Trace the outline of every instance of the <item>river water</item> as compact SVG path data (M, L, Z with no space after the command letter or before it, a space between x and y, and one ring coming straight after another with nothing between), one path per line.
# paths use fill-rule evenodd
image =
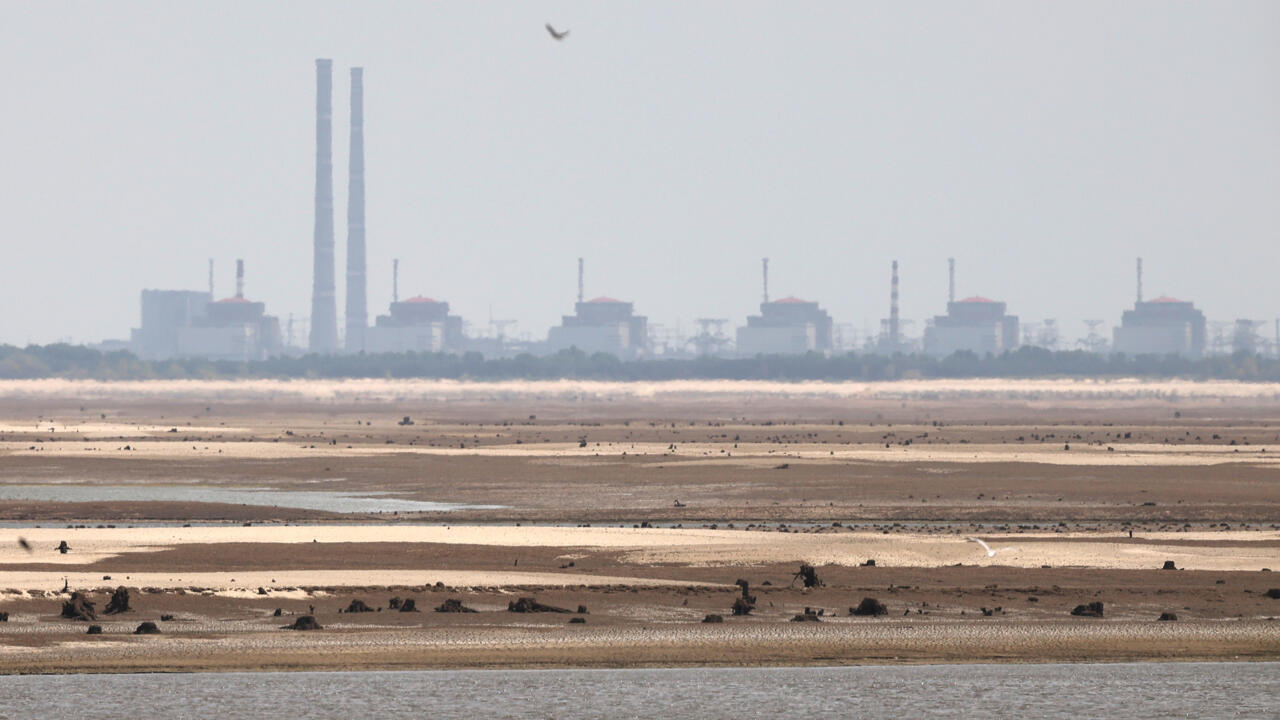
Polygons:
M0 485L0 500L15 500L65 502L128 502L153 501L204 503L220 503L305 509L344 513L431 512L465 509L491 509L499 506L473 505L411 500L385 496L382 492L293 491L196 485L84 485L51 484L47 485Z
M828 668L700 668L694 669L228 673L0 677L0 717L187 718L365 718L369 717L626 718L880 717L1011 718L1280 718L1280 663L1138 663L1100 664L864 666Z

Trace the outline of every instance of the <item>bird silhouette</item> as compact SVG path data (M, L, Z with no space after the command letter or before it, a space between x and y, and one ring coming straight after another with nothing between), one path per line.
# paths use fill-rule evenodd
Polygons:
M1004 551L1011 550L1014 548L1008 547L998 550L992 549L987 543L980 539L975 537L969 537L968 540L977 543L983 547L987 554L987 557L994 557L998 551Z
M19 537L18 539L18 543L20 547L28 552L34 552L30 544L25 538Z
M569 35L570 31L566 30L562 32L557 31L551 24L548 23L544 26L551 36L553 38L557 41L562 41Z

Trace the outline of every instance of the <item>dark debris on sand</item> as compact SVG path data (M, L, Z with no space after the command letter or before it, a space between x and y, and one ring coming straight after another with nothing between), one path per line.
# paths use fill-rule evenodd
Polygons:
M543 604L538 602L532 598L523 597L508 603L508 612L525 613L550 612L551 613L563 613L568 614L572 612L568 609Z

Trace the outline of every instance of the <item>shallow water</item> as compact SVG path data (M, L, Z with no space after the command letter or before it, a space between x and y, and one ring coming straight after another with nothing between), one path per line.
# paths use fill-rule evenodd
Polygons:
M75 713L95 717L268 717L497 717L502 718L657 717L740 718L751 717L894 717L1143 718L1277 718L1280 689L1280 663L1139 663L1131 664L948 665L817 668L731 668L607 670L458 671L37 676L0 678L0 717L65 716Z
M168 502L218 503L291 508L346 513L432 512L466 509L491 509L499 506L470 505L410 500L384 496L377 492L285 491L264 489L190 485L56 485L0 485L0 500L17 500L63 502L163 501Z

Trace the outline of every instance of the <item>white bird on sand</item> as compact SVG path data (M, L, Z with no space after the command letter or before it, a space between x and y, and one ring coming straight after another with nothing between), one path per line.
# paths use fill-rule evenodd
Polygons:
M985 542L982 539L974 537L969 537L966 539L977 543L983 547L987 554L987 557L994 557L998 551L993 549ZM1011 550L1014 548L1008 547L999 549L999 551Z
M569 35L570 31L566 30L562 32L558 32L554 27L548 23L544 25L546 29L555 40L562 41Z

